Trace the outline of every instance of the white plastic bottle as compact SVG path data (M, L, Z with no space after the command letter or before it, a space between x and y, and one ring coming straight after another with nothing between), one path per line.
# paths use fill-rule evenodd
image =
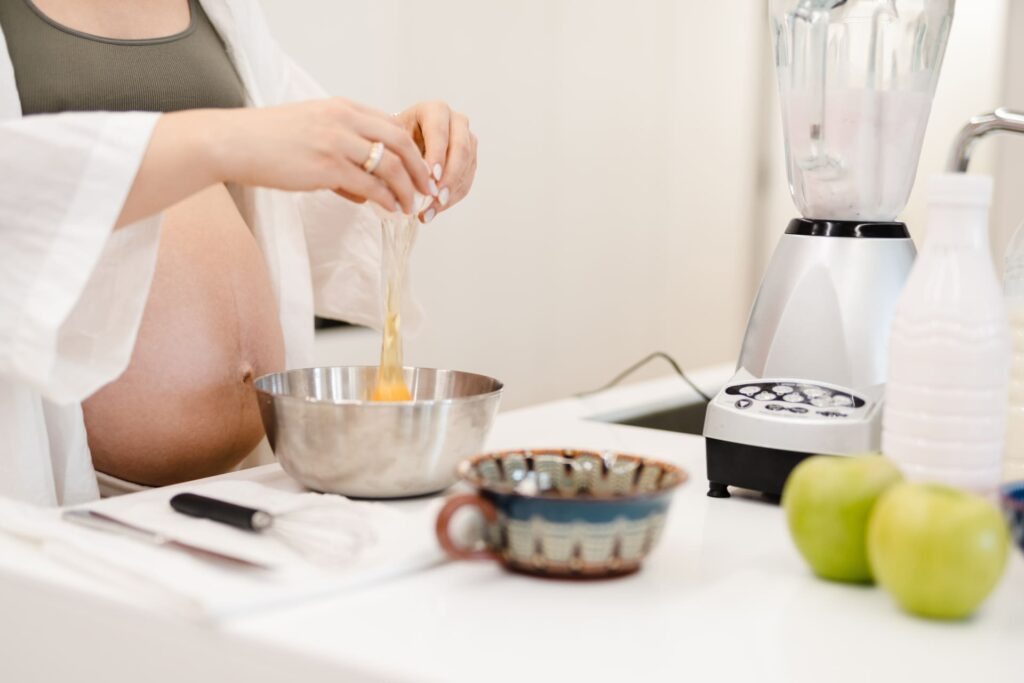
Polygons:
M1011 335L1011 359L1007 432L1004 453L1004 481L1024 480L1024 223L1015 232L1007 249L1005 261L1004 288Z
M883 417L882 449L911 480L940 482L989 495L1001 482L1010 360L1010 339L1005 305L990 253L988 234L988 211L992 194L991 177L950 173L931 180L927 235L897 306L890 337L890 366Z

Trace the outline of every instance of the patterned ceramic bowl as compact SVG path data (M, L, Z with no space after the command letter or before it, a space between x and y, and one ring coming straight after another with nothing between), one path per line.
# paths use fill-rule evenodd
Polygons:
M1024 480L1004 485L1001 489L1001 503L1004 514L1010 527L1011 536L1020 549L1024 552Z
M495 559L511 570L544 576L578 578L615 576L634 572L659 539L673 493L688 477L682 469L664 462L629 455L567 450L530 450L484 454L460 463L459 477L478 492L450 497L437 519L437 534L442 547L452 556L462 559ZM461 506L475 506L486 520L485 535L477 549L461 547L451 540L448 529L451 517Z

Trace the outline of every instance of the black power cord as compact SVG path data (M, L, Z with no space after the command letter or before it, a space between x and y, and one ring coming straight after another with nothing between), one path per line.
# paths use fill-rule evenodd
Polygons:
M619 374L606 384L596 389L578 393L574 396L582 397L594 394L612 388L633 373L651 361L660 358L668 362L676 373L708 404L712 399L699 388L687 375L673 358L665 352L656 351L630 366Z

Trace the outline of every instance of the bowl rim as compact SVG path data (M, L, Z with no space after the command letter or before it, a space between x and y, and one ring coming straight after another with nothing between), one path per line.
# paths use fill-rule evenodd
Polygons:
M272 376L312 370L354 369L362 370L377 369L377 365L331 365L327 366L312 366L290 369L262 375L253 380L253 386L257 393L275 400L285 400L317 405L336 406L348 406L357 405L375 409L399 406L421 406L462 404L485 400L492 397L501 395L505 387L502 381L487 375L467 371L418 366L403 366L403 370L425 370L435 372L450 372L482 378L497 385L493 391L468 396L433 399L416 399L409 401L373 401L362 399L327 400L310 397L298 397L283 393L272 392L257 386L260 381Z
M539 447L508 449L481 453L462 460L457 467L457 473L459 480L477 490L502 495L510 495L530 499L556 501L568 503L600 503L617 502L621 503L658 498L671 493L688 481L690 477L689 472L682 467L658 458L611 451L615 456L638 461L654 463L667 472L673 472L678 476L677 481L656 490L626 495L593 495L585 497L569 497L556 493L525 494L479 483L470 472L483 459L499 459L512 454L547 455L560 455L564 457L570 454L574 457L581 455L592 455L603 459L602 452L594 449L584 448L549 448Z
M1024 512L1024 499L1018 499L1015 495L1024 492L1024 479L1018 481L1008 482L1000 486L1000 498L1004 506L1019 511Z

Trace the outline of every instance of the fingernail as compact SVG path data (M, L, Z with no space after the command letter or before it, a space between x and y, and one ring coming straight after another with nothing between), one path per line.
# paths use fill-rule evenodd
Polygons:
M434 218L436 211L432 208L428 208L424 213L421 221L425 224L429 223Z
M433 167L433 175L436 181L440 181L442 174L442 168L439 163L435 163Z
M438 195L438 187L433 179L428 179L428 185L430 192L432 196L437 197Z
M437 197L438 201L442 206L446 206L448 202L449 198L449 189L446 187L442 187Z

